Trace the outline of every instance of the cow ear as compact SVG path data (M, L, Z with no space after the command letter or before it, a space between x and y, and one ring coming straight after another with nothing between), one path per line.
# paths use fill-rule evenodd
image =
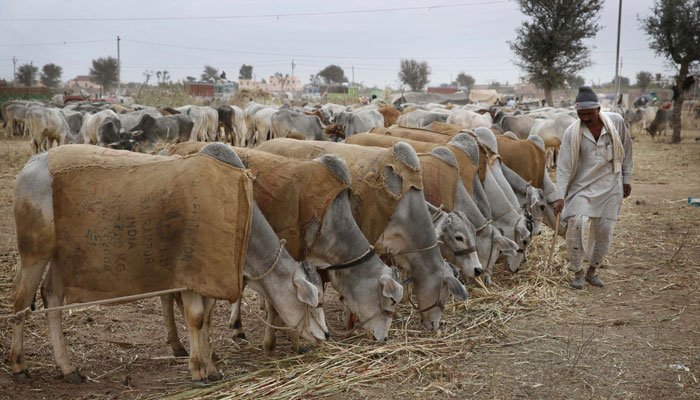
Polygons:
M107 147L113 149L121 149L120 142L114 142L112 143L107 144Z
M302 302L314 308L318 306L318 302L319 298L318 293L318 289L312 284L307 280L299 276L295 276L293 281L296 289L298 299Z
M382 291L382 296L392 299L394 303L398 303L402 299L403 295L403 287L395 280L391 276L387 275L382 275L379 280Z
M451 275L446 274L443 279L449 290L452 295L458 298L463 301L468 300L468 294L467 290L458 279Z
M515 242L504 236L500 235L494 238L494 242L503 255L508 256L514 256L517 254L518 246Z

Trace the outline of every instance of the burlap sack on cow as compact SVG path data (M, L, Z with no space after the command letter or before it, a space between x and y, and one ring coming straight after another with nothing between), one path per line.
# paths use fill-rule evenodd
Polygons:
M66 300L70 303L105 299L183 287L189 288L209 297L234 301L241 296L243 261L246 253L252 216L253 193L251 180L245 171L204 155L195 155L187 158L154 156L84 145L59 146L49 152L49 168L54 180L53 196L57 246L57 260L66 288Z
M459 171L456 166L451 165L431 153L420 153L418 155L420 162L424 194L426 201L437 207L443 206L448 211L454 211L454 200L456 196L457 184L459 177Z
M348 189L344 182L334 174L324 165L316 161L308 161L293 159L247 148L233 147L235 151L247 167L254 178L254 197L256 203L279 238L286 241L285 247L295 260L300 261L306 259L307 249L303 240L307 227L315 220L321 222L331 202L344 190ZM167 155L187 155L199 152L205 144L200 142L188 142L170 146Z
M259 147L264 151L270 151L274 153L307 160L319 157L325 154L335 154L344 160L348 166L352 176L352 187L351 204L353 215L363 233L370 243L375 243L383 232L397 205L405 193L412 188L422 190L423 186L419 168L415 168L406 164L394 154L393 148L381 149L327 142L309 142L290 140L273 140L264 143ZM398 193L394 193L387 187L388 173L387 168L400 177L402 185Z

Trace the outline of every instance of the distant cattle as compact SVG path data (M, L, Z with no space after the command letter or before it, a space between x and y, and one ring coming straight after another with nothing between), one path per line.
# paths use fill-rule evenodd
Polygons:
M663 132L664 136L666 135L666 132L670 125L672 118L672 109L664 110L666 109L658 109L653 120L651 122L646 129L649 134L654 138L658 133Z

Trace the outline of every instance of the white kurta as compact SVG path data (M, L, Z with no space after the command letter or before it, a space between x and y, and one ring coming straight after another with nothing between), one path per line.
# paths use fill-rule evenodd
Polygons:
M572 169L571 148L571 136L579 132L574 132L573 125L566 129L560 148L557 164L557 199L566 199L562 215L563 220L571 216L579 215L617 220L620 210L623 197L622 183L631 183L633 166L632 155L632 142L625 122L618 113L606 112L612 121L619 134L625 153L621 172L613 173L613 148L612 139L609 133L604 127L597 142L588 128L583 125L583 137L581 141L577 170L568 191L567 187Z

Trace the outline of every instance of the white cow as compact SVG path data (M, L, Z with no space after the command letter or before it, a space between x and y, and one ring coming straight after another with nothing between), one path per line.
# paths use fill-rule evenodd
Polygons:
M98 143L97 130L100 125L106 118L111 117L119 121L118 115L113 110L108 109L92 114L86 114L83 118L83 122L76 141L78 143L91 144L95 145Z
M490 128L493 122L491 115L487 113L481 114L468 110L453 110L451 114L448 117L446 122L449 124L453 124L462 126L468 129L473 129L480 127Z
M60 144L65 144L70 139L71 133L69 126L59 110L59 109L39 107L34 107L27 110L25 118L25 124L30 136L35 153L51 148L54 141Z

